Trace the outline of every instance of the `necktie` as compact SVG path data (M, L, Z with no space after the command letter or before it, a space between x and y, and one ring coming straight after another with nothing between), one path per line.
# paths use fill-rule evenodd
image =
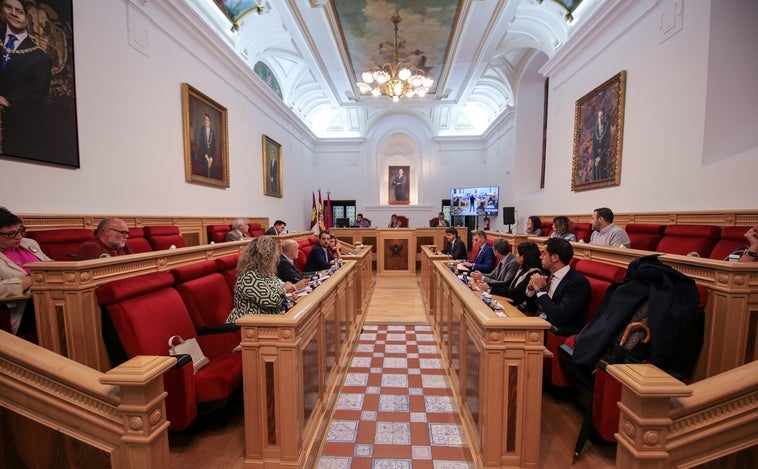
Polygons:
M7 64L10 60L11 56L11 51L13 51L15 47L15 43L18 38L14 35L9 33L7 42L6 42L2 57L2 69L5 70Z
M548 294L548 296L552 298L551 286L554 276L551 274L546 281L545 290Z

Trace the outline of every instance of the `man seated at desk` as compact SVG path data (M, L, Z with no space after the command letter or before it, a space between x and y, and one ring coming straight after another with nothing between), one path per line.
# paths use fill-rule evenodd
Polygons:
M298 256L299 250L298 242L293 239L287 239L282 242L280 258L277 267L277 276L280 280L297 284L302 280L307 280L315 274L321 277L325 273L316 271L312 272L300 272L295 265L295 260Z
M487 234L482 230L475 230L472 234L472 241L475 246L478 246L479 250L476 257L471 261L465 261L460 264L472 271L475 270L480 272L483 274L489 274L494 269L495 263L495 257L493 249L487 242Z
M82 243L74 257L82 259L91 259L104 258L132 254L131 249L126 245L126 241L129 236L129 227L124 221L118 218L104 218L98 225L94 233L94 239Z
M459 260L465 260L467 257L467 250L464 242L459 238L457 229L453 227L450 227L445 230L445 238L448 243L441 252L442 254L449 255L454 259Z

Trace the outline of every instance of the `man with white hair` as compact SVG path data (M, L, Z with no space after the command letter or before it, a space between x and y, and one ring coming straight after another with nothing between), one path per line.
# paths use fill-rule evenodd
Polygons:
M232 230L225 235L225 241L238 241L248 237L248 231L249 229L248 220L244 218L238 218L233 221L232 226Z

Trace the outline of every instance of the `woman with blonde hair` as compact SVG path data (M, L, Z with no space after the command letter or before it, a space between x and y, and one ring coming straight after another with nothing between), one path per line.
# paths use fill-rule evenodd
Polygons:
M260 236L252 239L240 257L237 267L237 279L234 290L234 306L226 322L232 323L245 314L278 314L284 312L286 300L285 288L277 277L277 264L279 260L280 252L279 244L270 236Z
M558 216L553 219L553 231L550 236L552 238L561 238L571 242L576 242L576 238L575 234L570 231L570 223L569 219L565 216Z

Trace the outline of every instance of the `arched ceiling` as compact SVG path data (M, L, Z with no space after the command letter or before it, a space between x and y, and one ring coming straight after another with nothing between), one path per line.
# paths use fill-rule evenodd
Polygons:
M509 107L514 105L522 72L535 54L543 54L550 58L603 0L583 0L569 21L566 17L567 11L554 0L401 0L399 4L391 0L211 0L186 0L207 25L225 40L251 69L259 62L266 64L279 84L284 102L318 137L357 137L365 135L371 123L386 114L401 110L424 118L436 136L480 135ZM404 98L395 104L388 98L361 95L356 85L362 71L354 69L370 63L373 44L392 40L393 28L390 19L396 8L403 19L399 27L401 40L406 40L406 50L422 50L435 84L425 97ZM236 17L225 8L225 4L238 4L244 13ZM380 38L383 24L387 34ZM567 5L580 2L563 0Z

